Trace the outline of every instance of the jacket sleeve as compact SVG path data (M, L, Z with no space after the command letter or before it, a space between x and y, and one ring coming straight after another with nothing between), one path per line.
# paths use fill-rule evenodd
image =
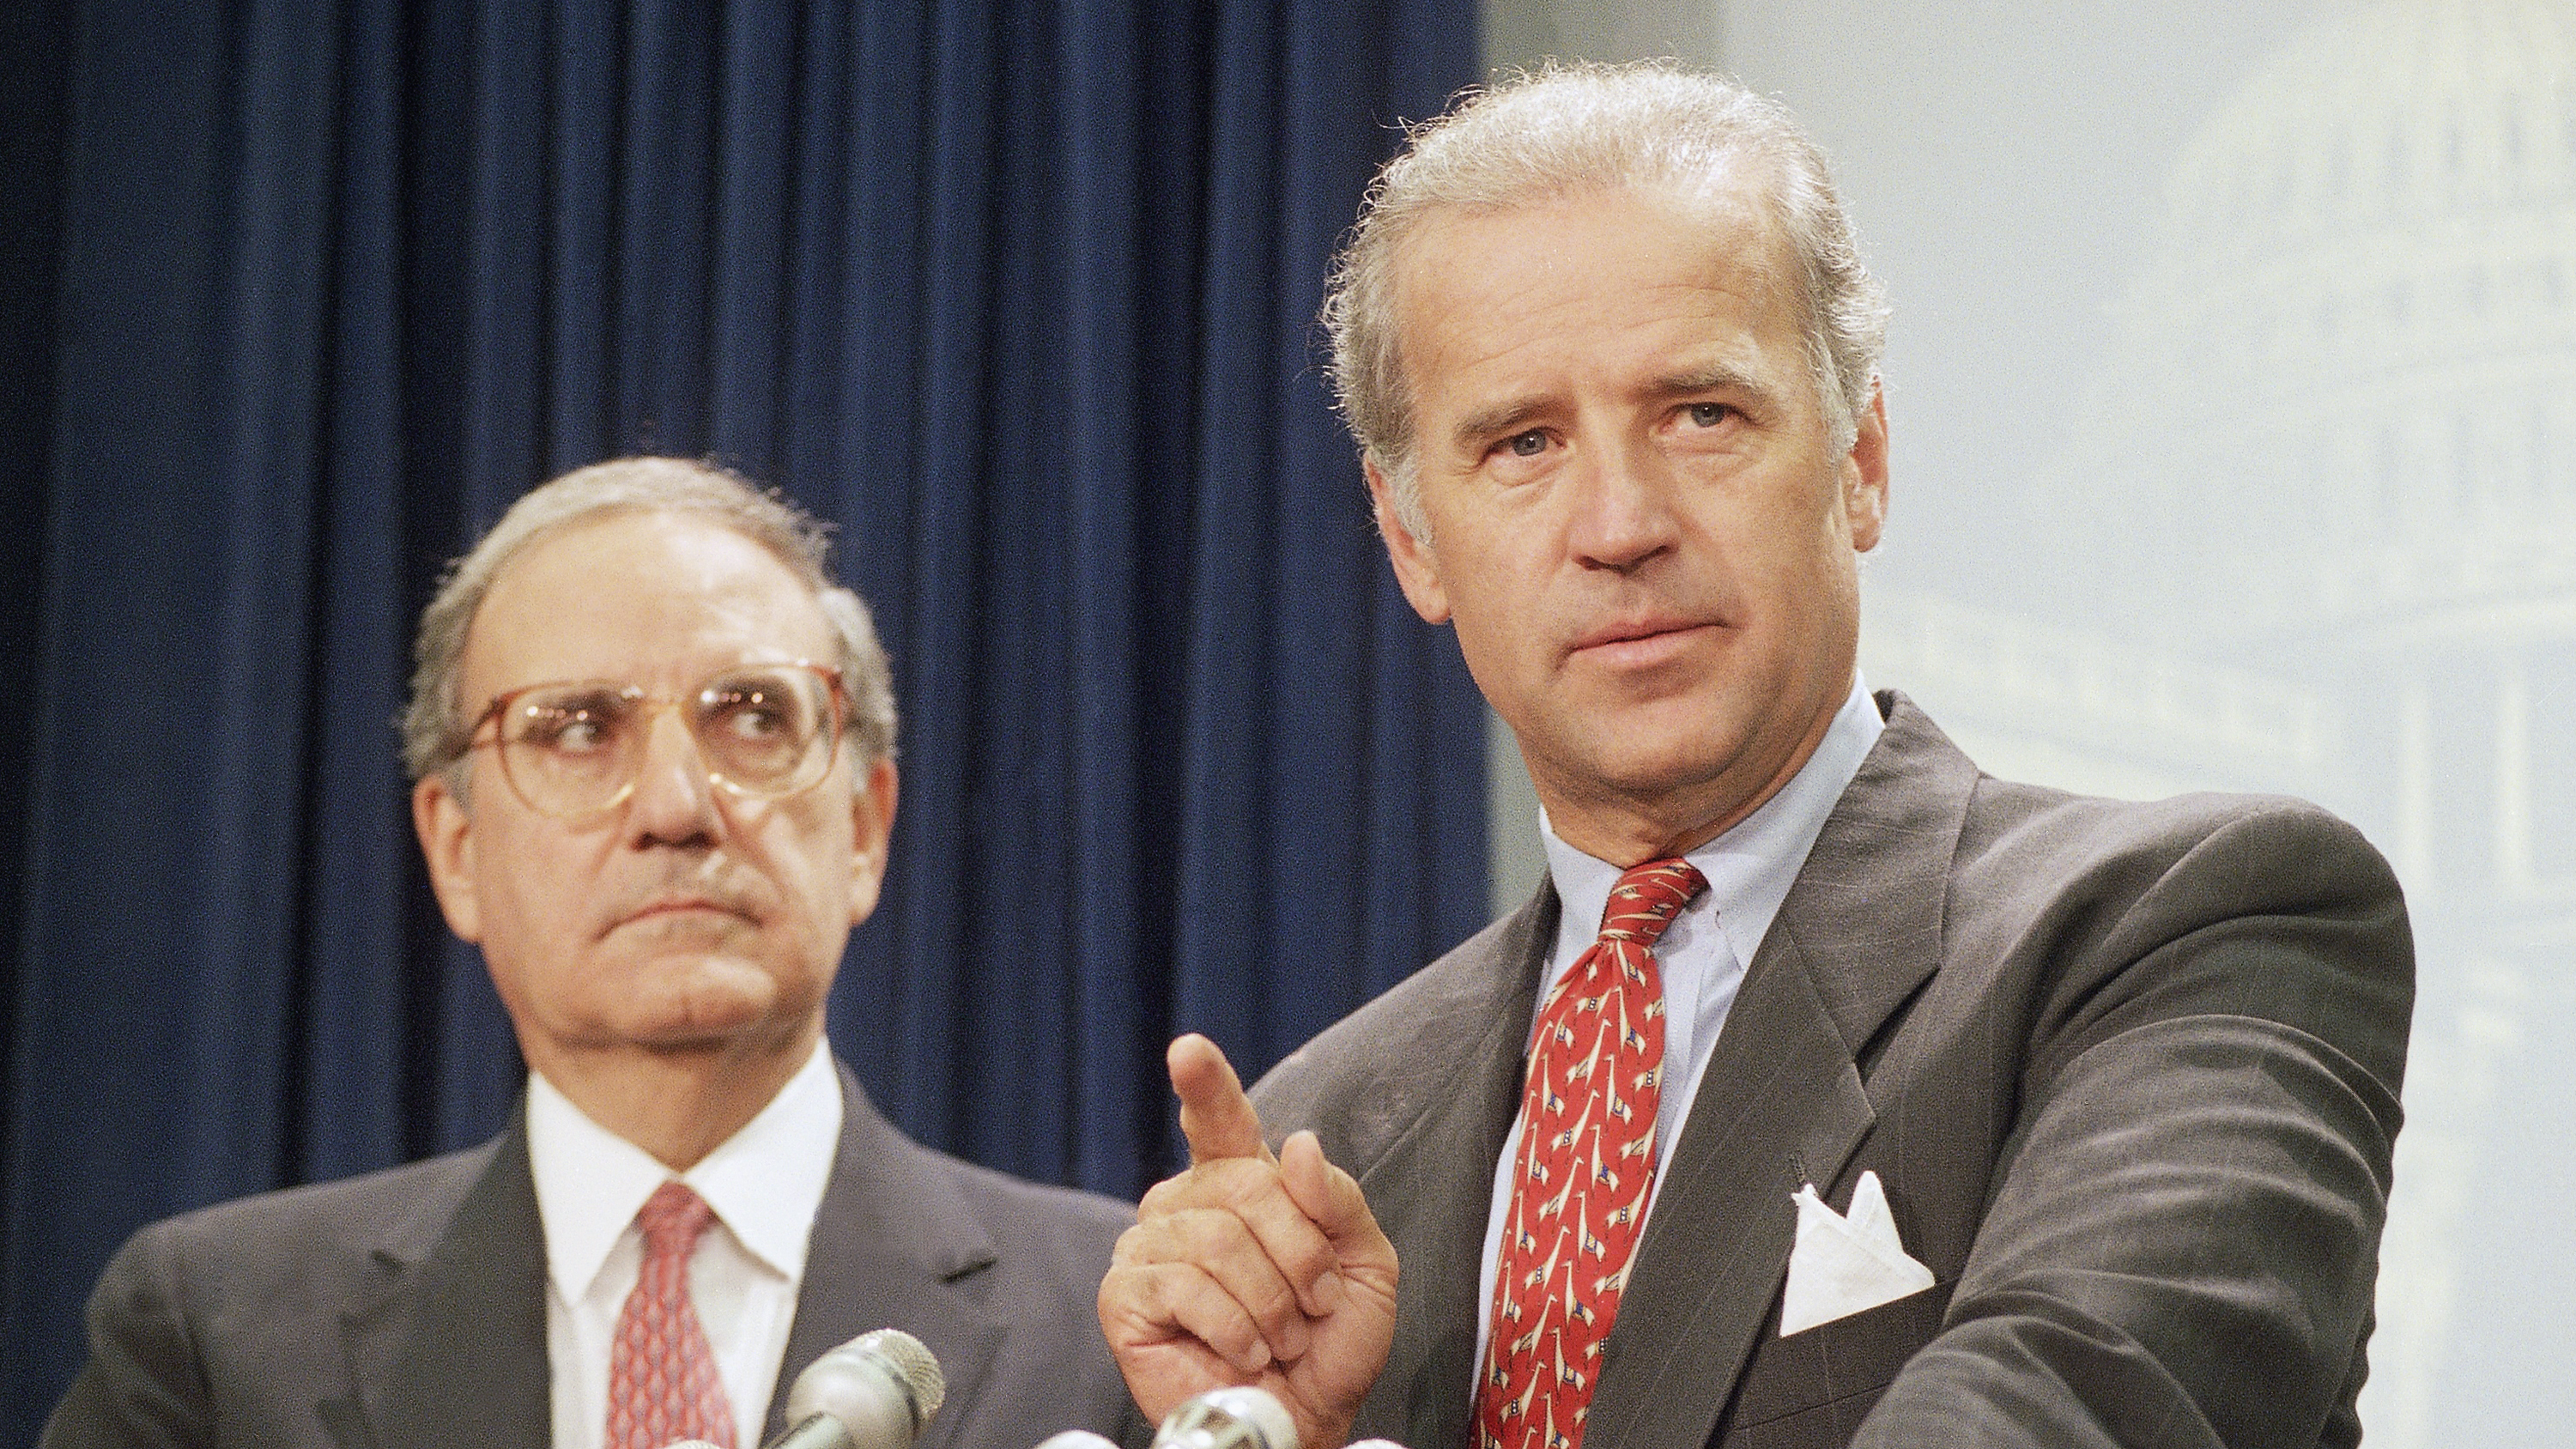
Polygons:
M183 1310L178 1257L170 1224L156 1224L135 1234L109 1262L86 1308L88 1359L48 1423L39 1442L40 1449L175 1449L212 1444L203 1369Z
M1858 1430L1856 1445L2307 1446L2357 1442L2352 1404L2363 1370L2412 997L2412 944L2394 877L2355 830L2314 809L2273 802L2229 819L2159 869L2100 886L2036 926L2021 948L2051 955L2031 1006L2014 1120L1941 1331L1895 1378Z

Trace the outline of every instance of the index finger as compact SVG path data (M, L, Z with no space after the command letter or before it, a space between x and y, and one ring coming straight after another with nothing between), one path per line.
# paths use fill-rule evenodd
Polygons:
M1260 1120L1223 1052L1209 1038L1193 1032L1174 1039L1167 1052L1167 1070L1181 1104L1180 1125L1190 1148L1192 1165L1227 1158L1273 1159L1262 1139Z

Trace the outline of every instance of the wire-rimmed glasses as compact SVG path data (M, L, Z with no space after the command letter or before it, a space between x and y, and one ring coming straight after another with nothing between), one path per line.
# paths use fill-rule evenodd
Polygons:
M746 799L781 799L811 788L828 774L844 724L845 699L838 670L808 660L730 666L677 696L652 693L635 684L601 680L542 683L511 690L493 699L470 732L471 748L493 747L509 787L531 810L574 823L609 813L633 794L641 773L654 710L674 709L697 746L712 787Z

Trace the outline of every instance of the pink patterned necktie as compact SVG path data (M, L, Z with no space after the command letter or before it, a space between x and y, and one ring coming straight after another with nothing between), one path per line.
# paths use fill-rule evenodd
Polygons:
M1599 1365L1628 1274L1654 1174L1654 1145L1665 1041L1663 989L1652 947L1677 913L1707 885L1699 870L1677 858L1644 863L1625 872L1608 897L1599 937L1558 983L1541 1012L1527 1071L1513 1191L1498 1263L1489 1340L1476 1414L1477 1449L1578 1449Z
M733 1417L712 1350L689 1295L688 1265L696 1243L713 1216L711 1207L686 1185L673 1180L662 1185L636 1214L645 1249L637 1282L623 1304L612 1343L606 1449L662 1449L675 1441L696 1438L730 1449L736 1443Z

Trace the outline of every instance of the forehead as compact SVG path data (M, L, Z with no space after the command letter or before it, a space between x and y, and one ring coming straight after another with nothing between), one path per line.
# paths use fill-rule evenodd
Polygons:
M753 658L833 658L831 628L813 594L791 570L761 545L708 517L659 510L618 513L576 523L527 546L503 567L476 611L462 660L463 691L469 703L526 684L574 678L601 678L679 686L713 670Z
M1746 354L1803 354L1804 304L1793 255L1754 183L1732 173L1701 188L1625 187L1584 191L1490 212L1452 209L1425 219L1396 255L1396 309L1406 376L1421 405L1455 389L1530 383L1534 375L1574 365L1616 364L1630 353L1637 363L1663 365L1677 346ZM1741 370L1753 356L1712 356Z

